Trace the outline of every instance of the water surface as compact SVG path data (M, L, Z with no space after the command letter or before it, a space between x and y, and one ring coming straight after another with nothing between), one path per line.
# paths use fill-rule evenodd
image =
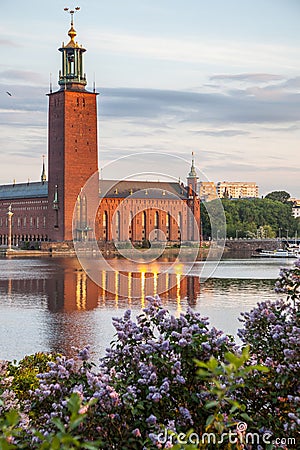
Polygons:
M169 265L165 262L156 262L152 265L127 263L126 261L114 260L110 261L110 265L114 270L101 270L101 287L93 283L82 269L76 258L49 258L0 259L0 359L21 359L24 355L42 351L58 351L70 355L72 346L80 348L90 343L94 360L102 355L114 335L114 330L111 323L112 317L122 315L126 309L131 308L136 315L147 303L146 296L158 293L162 299L163 305L177 315L189 305L202 314L209 317L211 324L234 336L240 326L238 319L240 312L251 309L259 301L276 298L273 288L281 266L293 264L291 260L223 260L215 269L211 278L202 282L199 276L203 266L203 262L196 262L187 276L183 276L185 269L185 264Z

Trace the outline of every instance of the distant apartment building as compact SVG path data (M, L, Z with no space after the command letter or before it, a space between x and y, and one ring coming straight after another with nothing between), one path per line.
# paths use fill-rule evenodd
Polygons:
M289 201L291 201L293 204L292 213L294 218L300 218L300 199L291 198Z
M213 200L217 198L217 195L216 186L214 182L209 182L201 181L199 184L199 196L201 200L207 202Z
M216 186L217 194L219 198L231 198L235 199L242 198L259 198L259 189L257 184L253 182L229 182L223 181L225 182L218 182Z

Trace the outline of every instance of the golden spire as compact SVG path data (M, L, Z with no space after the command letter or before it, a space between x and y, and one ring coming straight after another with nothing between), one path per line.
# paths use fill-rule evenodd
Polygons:
M70 43L75 44L74 38L76 37L77 33L75 29L74 28L74 14L80 10L80 7L76 7L73 11L73 9L70 10L67 6L65 9L64 7L64 11L69 12L71 16L71 27L68 33L68 34L71 39L68 45L70 44Z

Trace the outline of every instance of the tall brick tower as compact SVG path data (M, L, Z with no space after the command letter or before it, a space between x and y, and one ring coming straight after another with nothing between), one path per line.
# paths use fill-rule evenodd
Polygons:
M70 40L67 45L62 44L59 50L62 54L62 68L59 73L59 82L60 90L49 93L48 142L48 199L49 203L48 210L48 236L51 241L72 241L72 219L74 209L82 188L86 182L98 169L97 126L97 116L96 93L86 91L85 87L87 83L85 74L83 70L83 55L86 50L75 41L76 33L74 28L73 17L75 11L71 10L71 27L68 33ZM96 192L98 192L97 186L95 186ZM88 224L85 225L88 230Z

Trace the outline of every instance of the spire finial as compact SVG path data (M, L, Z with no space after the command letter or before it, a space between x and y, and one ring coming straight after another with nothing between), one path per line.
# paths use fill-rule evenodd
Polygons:
M71 17L71 27L68 33L71 39L71 41L73 41L77 34L74 28L74 14L80 10L80 7L75 7L75 9L71 9L67 7L65 7L64 10L65 11L70 13Z
M194 164L194 153L192 150L192 158L191 169L189 174L189 178L197 178L197 175Z
M75 7L75 9L71 9L67 7L65 7L64 10L65 11L70 13L71 17L71 27L73 27L74 23L74 18L73 20L75 12L78 12L80 9L80 7Z
M45 155L42 155L43 160L42 169L41 180L42 184L44 184L46 180L45 162Z

